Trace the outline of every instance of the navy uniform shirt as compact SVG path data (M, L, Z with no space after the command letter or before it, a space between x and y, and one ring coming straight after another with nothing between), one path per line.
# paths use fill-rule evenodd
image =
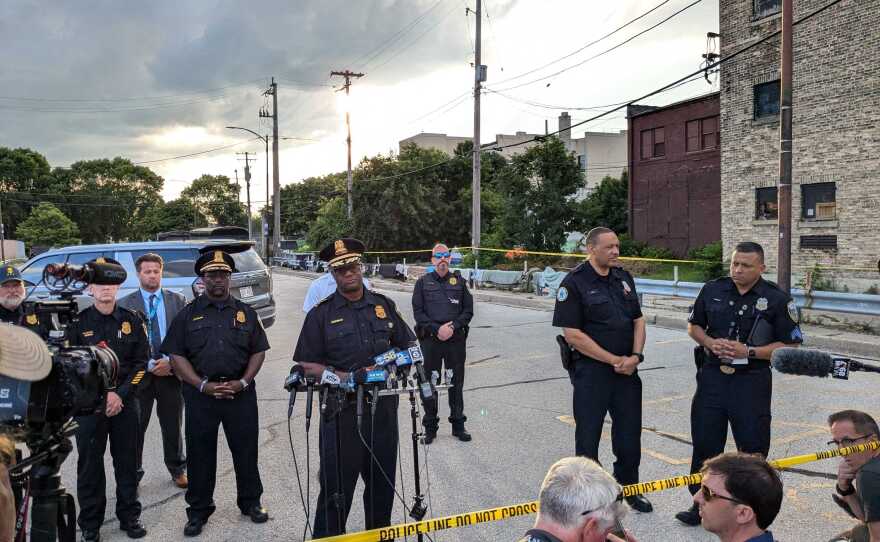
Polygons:
M799 317L796 306L789 296L774 284L761 278L746 294L740 294L733 280L729 276L707 282L699 293L688 320L692 324L702 327L710 337L734 340L752 346L762 346L776 342L795 344L803 342L803 337L798 324Z
M252 355L268 350L270 346L264 329L255 310L245 303L231 296L223 300L212 300L206 295L200 295L182 309L174 319L161 346L161 351L186 358L199 376L206 377L212 381L241 379Z
M563 542L553 535L545 531L538 529L531 529L517 542Z
M440 326L451 321L455 331L455 337L465 336L473 315L473 298L459 272L448 272L442 278L434 271L421 276L414 286L412 300L414 315L417 326L428 331L427 335L436 336Z
M605 350L614 355L625 356L632 354L634 334L634 321L642 317L642 313L633 277L622 268L612 267L607 276L599 275L589 262L583 262L564 278L558 291L552 325L558 327L580 329Z
M140 315L135 311L116 305L112 313L104 315L92 305L79 313L78 321L68 329L71 346L95 346L104 341L115 353L119 361L119 367L116 392L123 400L131 395L145 375L146 365L151 354L145 325Z
M337 291L308 312L293 357L295 362L309 362L330 365L340 370L349 371L375 364L372 358L393 348L408 348L416 339L409 327L397 311L395 304L388 297L365 289L362 299L353 302L348 300Z
M0 306L0 322L3 322L19 326L24 327L36 333L45 340L49 338L49 332L52 328L50 315L40 315L33 313L26 313L24 303L12 311Z

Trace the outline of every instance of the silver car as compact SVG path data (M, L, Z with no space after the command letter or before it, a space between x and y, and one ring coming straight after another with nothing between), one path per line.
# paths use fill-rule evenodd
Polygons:
M119 261L129 274L121 287L117 297L131 293L139 287L134 264L138 257L149 252L159 254L164 260L162 286L185 296L188 301L193 298L200 282L194 271L194 264L199 255L199 250L209 247L228 248L235 263L237 272L232 275L230 285L232 295L253 307L260 317L264 327L268 328L274 323L276 315L275 302L272 292L272 280L270 270L253 248L253 241L207 239L196 241L168 241L87 245L79 245L50 250L31 259L20 267L24 279L38 285L31 294L29 299L48 298L49 290L41 283L44 266L51 263L63 263L81 265L97 257L109 257ZM91 302L89 297L78 299L81 307Z

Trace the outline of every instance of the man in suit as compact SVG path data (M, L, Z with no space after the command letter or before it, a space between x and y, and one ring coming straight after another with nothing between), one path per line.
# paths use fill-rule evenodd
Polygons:
M142 464L143 443L155 402L163 439L164 460L174 483L180 488L187 488L188 480L185 472L186 462L183 450L183 441L181 432L183 405L180 380L173 374L169 358L160 352L160 346L173 319L186 303L185 296L160 287L164 262L160 255L148 253L137 258L135 266L140 285L138 290L120 299L120 306L143 313L149 337L151 358L148 367L151 377L141 389L139 397L141 407L140 428L140 438L138 444L138 482L144 476Z

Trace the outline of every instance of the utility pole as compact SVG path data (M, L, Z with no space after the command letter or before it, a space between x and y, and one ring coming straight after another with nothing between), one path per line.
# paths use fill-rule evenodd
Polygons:
M273 157L273 191L274 191L272 204L274 220L273 223L273 247L271 255L276 255L280 248L280 191L279 168L278 117L278 109L277 100L278 88L273 76L269 88L263 94L267 96L271 94L273 103L271 116L273 123L273 141L272 145ZM271 117L262 111L260 113L260 117ZM266 254L268 259L269 253L267 248ZM268 185L267 187L267 201L268 199Z
M256 161L256 158L249 158L249 152L237 153L238 154L244 154L245 168L245 178L246 188L247 204L248 226L249 239L253 239L251 212L250 183L251 177L249 165L250 161ZM236 171L236 179L237 177L237 169Z
M347 189L347 217L351 220L353 207L352 194L353 183L352 174L351 145L350 106L346 100L346 110L345 114L347 131ZM350 93L351 78L359 78L365 75L362 73L355 73L348 70L343 71L331 71L331 77L336 76L344 77L345 81L344 86L337 90L344 89L347 97Z
M2 218L2 200L0 200L0 262L5 262L5 225Z
M481 164L480 107L481 83L487 80L487 67L481 64L481 0L476 0L476 8L474 12L476 19L475 52L474 103L473 167L472 194L472 243L475 260L475 268L478 267L478 258L481 239Z
M241 201L240 194L240 187L237 168L234 170L235 176L235 184L237 191L237 201L240 205ZM250 220L249 217L248 220Z
M793 26L792 0L782 0L781 72L780 85L780 150L778 196L778 238L777 281L779 286L787 295L791 291L791 245L792 223L792 74L793 54L792 50Z

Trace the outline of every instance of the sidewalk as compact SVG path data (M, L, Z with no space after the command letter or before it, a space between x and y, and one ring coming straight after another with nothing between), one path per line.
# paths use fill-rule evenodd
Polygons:
M810 324L802 324L801 328L805 337L805 346L835 353L871 359L880 359L880 336L854 332ZM666 328L685 330L687 326L687 315L689 300L645 295L643 310L648 324ZM476 301L550 312L554 309L555 299L530 293L516 293L491 289L472 289L471 293ZM414 281L403 282L371 277L369 279L376 289L404 292L411 292L414 286ZM274 267L272 271L312 279L320 275Z

